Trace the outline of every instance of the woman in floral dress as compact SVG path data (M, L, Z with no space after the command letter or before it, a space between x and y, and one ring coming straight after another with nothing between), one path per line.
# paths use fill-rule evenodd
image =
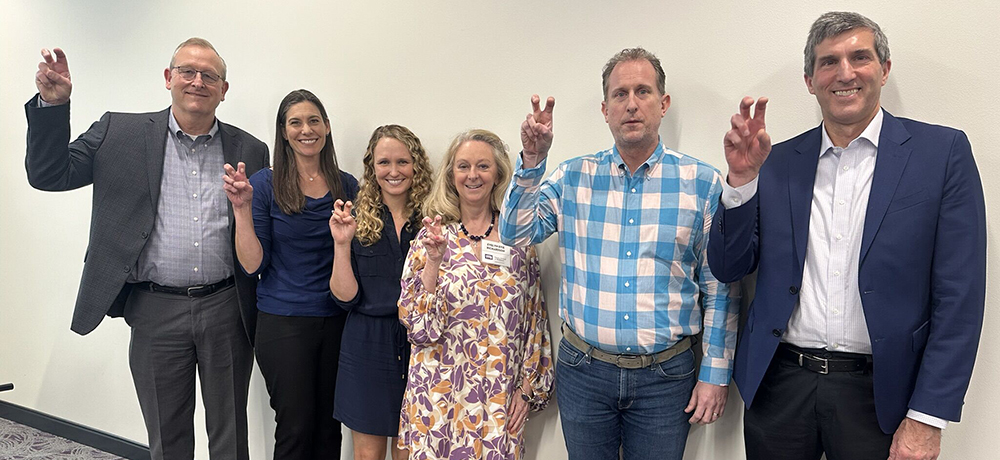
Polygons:
M554 382L547 314L541 297L539 264L533 247L521 248L503 245L494 230L500 206L512 172L505 145L493 132L472 130L458 135L449 148L425 209L424 226L412 245L403 271L399 314L412 345L408 381L401 412L399 446L410 450L410 459L520 459L523 454L523 429L529 410L541 410L547 403Z

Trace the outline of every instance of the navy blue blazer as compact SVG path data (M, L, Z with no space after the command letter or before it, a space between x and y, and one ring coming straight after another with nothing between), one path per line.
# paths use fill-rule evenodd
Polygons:
M958 421L975 360L983 319L986 278L986 219L983 189L967 136L959 130L895 117L885 112L861 244L858 283L872 347L874 396L879 425L884 433L895 433L908 408L947 420ZM719 205L710 234L708 255L711 271L722 282L736 281L757 269L756 294L739 338L734 365L734 378L749 409L795 306L803 274L813 188L821 141L820 126L775 146L760 170L757 194L741 206L728 210Z

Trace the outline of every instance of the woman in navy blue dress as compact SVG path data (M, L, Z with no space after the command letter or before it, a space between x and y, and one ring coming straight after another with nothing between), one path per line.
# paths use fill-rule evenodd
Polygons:
M405 330L398 321L397 302L399 298L402 269L412 239L420 228L422 216L419 210L431 187L432 175L427 156L418 138L407 127L388 125L375 129L363 159L364 177L356 203L336 201L329 225L335 244L333 270L329 288L341 306L350 311L343 337L334 416L351 429L355 460L385 459L388 439L397 437L402 396L405 391L409 349ZM406 459L407 451L396 448L396 440L392 439L392 459Z
M338 168L327 112L318 98L308 90L290 92L282 101L277 114L273 169L261 169L247 181L242 162L235 170L227 164L224 188L232 204L236 225L236 247L238 260L246 273L261 276L257 289L258 311L255 345L257 362L265 381L276 420L274 459L340 459L341 425L333 417L341 338L346 316L330 296L328 284L334 258L334 243L327 224L334 202L352 199L359 190L356 179Z

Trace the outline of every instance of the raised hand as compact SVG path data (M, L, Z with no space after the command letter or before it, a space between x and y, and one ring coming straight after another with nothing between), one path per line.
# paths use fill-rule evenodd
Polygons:
M45 62L40 62L35 77L35 82L42 100L51 104L58 105L68 102L72 90L72 86L68 64L65 53L59 48L54 48L55 59L47 48L40 51Z
M357 227L357 222L352 214L353 203L350 201L345 202L339 199L335 201L331 217L329 221L330 233L334 240L335 244L349 244L354 237Z
M250 183L246 175L244 162L239 162L235 169L229 164L224 164L225 173L222 177L224 182L223 187L229 200L232 204L235 213L242 211L249 211L252 207L253 188Z
M423 219L423 224L427 231L426 236L420 239L426 250L429 264L439 265L442 262L444 250L446 245L446 240L442 233L441 216L437 215L432 219L428 216Z
M540 99L538 94L531 96L532 112L527 115L525 121L521 124L522 158L524 167L530 168L535 166L545 159L552 143L553 137L553 110L556 100L552 97L547 98L544 110L540 108Z
M768 100L765 96L757 100L752 118L750 108L754 103L754 99L750 97L744 97L740 104L740 112L731 117L731 128L726 134L724 140L724 150L729 169L727 180L730 186L736 187L746 184L755 178L771 149L771 140L765 129L765 111Z

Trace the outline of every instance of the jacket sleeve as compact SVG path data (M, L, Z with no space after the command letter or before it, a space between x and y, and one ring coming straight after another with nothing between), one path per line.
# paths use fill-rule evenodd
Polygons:
M106 113L85 132L70 144L70 103L44 108L38 106L38 94L25 104L25 110L28 126L25 165L29 184L36 189L47 191L62 191L76 189L93 183L93 167L95 157L105 137L111 122L111 113Z
M938 216L930 283L930 304L931 310L928 336L908 408L930 415L953 421L959 421L964 400L971 378L983 322L986 284L987 236L985 203L981 180L968 139L964 133L958 132L952 144Z
M752 198L736 208L727 209L720 203L716 203L708 240L707 258L711 273L719 282L726 283L736 282L756 270L759 259L759 241L758 237L759 221L758 205L760 197L758 192Z

